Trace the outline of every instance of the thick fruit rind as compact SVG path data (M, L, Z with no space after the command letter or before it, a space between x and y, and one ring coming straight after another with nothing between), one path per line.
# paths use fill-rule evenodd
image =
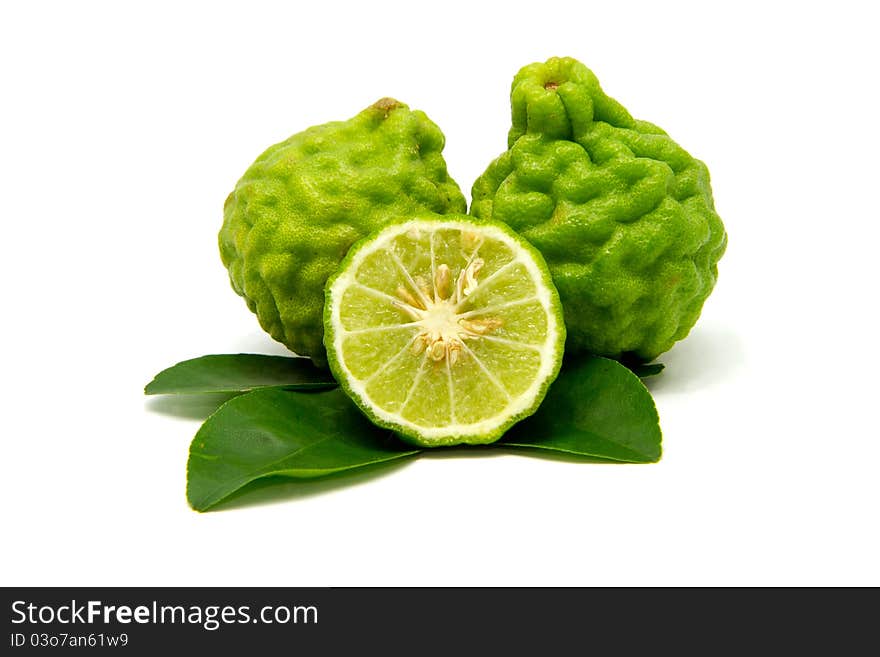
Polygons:
M393 431L404 441L422 447L438 447L465 444L475 445L492 443L500 439L511 426L534 413L543 401L549 387L558 375L562 362L566 336L566 331L561 302L548 268L540 252L505 224L492 221L477 221L465 215L443 215L420 214L414 217L393 222L371 235L354 244L334 274L327 281L324 314L324 338L330 370L343 389L367 417L375 424ZM346 370L339 356L338 336L333 319L334 302L336 298L335 282L347 274L348 269L358 258L360 253L369 247L382 232L408 224L417 224L424 227L442 225L463 225L474 230L495 229L512 240L530 255L540 275L539 282L548 292L557 336L552 354L552 365L544 379L538 385L532 403L491 430L477 434L463 432L453 432L443 437L426 439L411 427L389 419L386 415L376 410L368 399L353 389Z
M505 222L535 245L546 259L565 307L569 352L649 361L686 336L697 320L717 278L717 263L725 250L728 238L714 206L707 166L690 155L657 126L634 119L621 104L604 94L593 72L571 58L556 58L524 67L515 78L511 90L512 122L508 140L509 149L494 161L473 185L471 215Z
M442 131L423 113L393 99L383 98L351 119L311 127L266 150L247 170L225 202L223 225L219 234L220 253L234 290L242 296L267 333L297 354L310 357L317 365L326 365L322 336L323 286L353 243L389 222L421 210L440 213L465 211L465 200L456 183L449 177L442 153L445 141Z

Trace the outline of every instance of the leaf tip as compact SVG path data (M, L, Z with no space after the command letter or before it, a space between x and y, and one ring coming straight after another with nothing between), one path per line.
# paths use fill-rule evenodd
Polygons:
M188 462L187 471L186 496L187 502L191 509L199 513L203 513L212 507L217 501L212 502L204 497L199 498L194 493L189 474L189 464Z

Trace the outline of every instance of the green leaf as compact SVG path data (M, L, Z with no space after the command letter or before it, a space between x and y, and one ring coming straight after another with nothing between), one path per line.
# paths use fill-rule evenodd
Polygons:
M656 408L650 394L637 376L618 362L600 357L589 357L566 365L550 389L543 403L535 414L513 427L501 441L500 446L546 450L585 457L627 462L656 462L661 456L661 434Z
M306 394L275 388L265 388L229 400L206 420L192 441L187 469L187 499L195 510L204 511L252 481L276 475L299 479L309 479L391 461L415 454L419 451L405 446L389 431L377 428L368 421L340 389Z
M661 363L652 363L650 364L634 364L627 367L637 376L641 378L646 378L660 374L666 366Z
M630 353L624 353L617 361L641 378L645 378L657 375L661 373L665 367L662 363L648 363Z
M337 386L329 371L316 368L309 359L298 357L287 357L252 354L229 354L225 355L209 355L184 361L162 371L145 387L145 395L232 392L243 392L262 387L277 386L299 389L321 389Z

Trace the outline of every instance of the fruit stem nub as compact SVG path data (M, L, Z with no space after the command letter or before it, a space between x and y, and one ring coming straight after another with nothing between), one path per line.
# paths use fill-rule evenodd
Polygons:
M400 101L390 97L383 97L371 105L370 108L380 110L384 113L385 119L394 110L403 105Z

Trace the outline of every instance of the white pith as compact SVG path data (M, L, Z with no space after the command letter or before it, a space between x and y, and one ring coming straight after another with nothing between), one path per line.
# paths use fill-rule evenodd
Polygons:
M396 237L418 227L414 221L396 225L382 232L377 238L354 253L345 271L333 281L329 293L333 346L351 394L357 396L379 420L408 430L424 439L447 439L452 437L489 435L531 407L558 365L557 354L561 328L552 305L553 300L545 282L547 278L529 252L503 231L491 225L476 227L469 223L450 220L430 222L430 231L448 230L477 231L486 238L503 242L515 255L502 269L521 264L535 283L535 294L529 298L503 303L499 308L537 300L543 309L547 324L547 333L541 345L512 342L519 346L525 346L539 352L539 366L529 387L517 396L511 396L500 381L475 358L478 365L508 401L507 408L491 417L474 423L451 422L442 426L424 426L408 420L398 413L391 413L371 401L366 389L370 377L359 379L352 374L342 356L344 338L359 331L348 331L343 327L340 316L340 304L344 291L353 285L376 292L377 297L396 300L386 292L366 288L356 281L356 275L365 258L379 250L386 249ZM422 354L426 360L431 355L430 348L434 344L437 355L434 360L445 366L448 376L452 378L459 351L471 353L467 341L474 339L496 340L507 343L512 341L492 335L493 325L482 318L494 308L482 308L460 312L454 286L448 298L435 294L417 293L409 303L396 298L397 305L412 320L401 325L414 326L414 336L409 349L400 352L384 364L383 370L407 353ZM478 282L464 280L459 291L465 296L465 288L477 286ZM413 392L425 367L420 367L409 393ZM436 292L437 273L432 251L432 268L435 273L434 288ZM410 278L414 291L419 286ZM406 408L408 394L400 411ZM436 349L436 345L443 345L443 351ZM425 340L425 345L419 345L418 340ZM499 274L500 269L486 278ZM451 400L453 420L455 411ZM452 385L448 388L452 399Z

